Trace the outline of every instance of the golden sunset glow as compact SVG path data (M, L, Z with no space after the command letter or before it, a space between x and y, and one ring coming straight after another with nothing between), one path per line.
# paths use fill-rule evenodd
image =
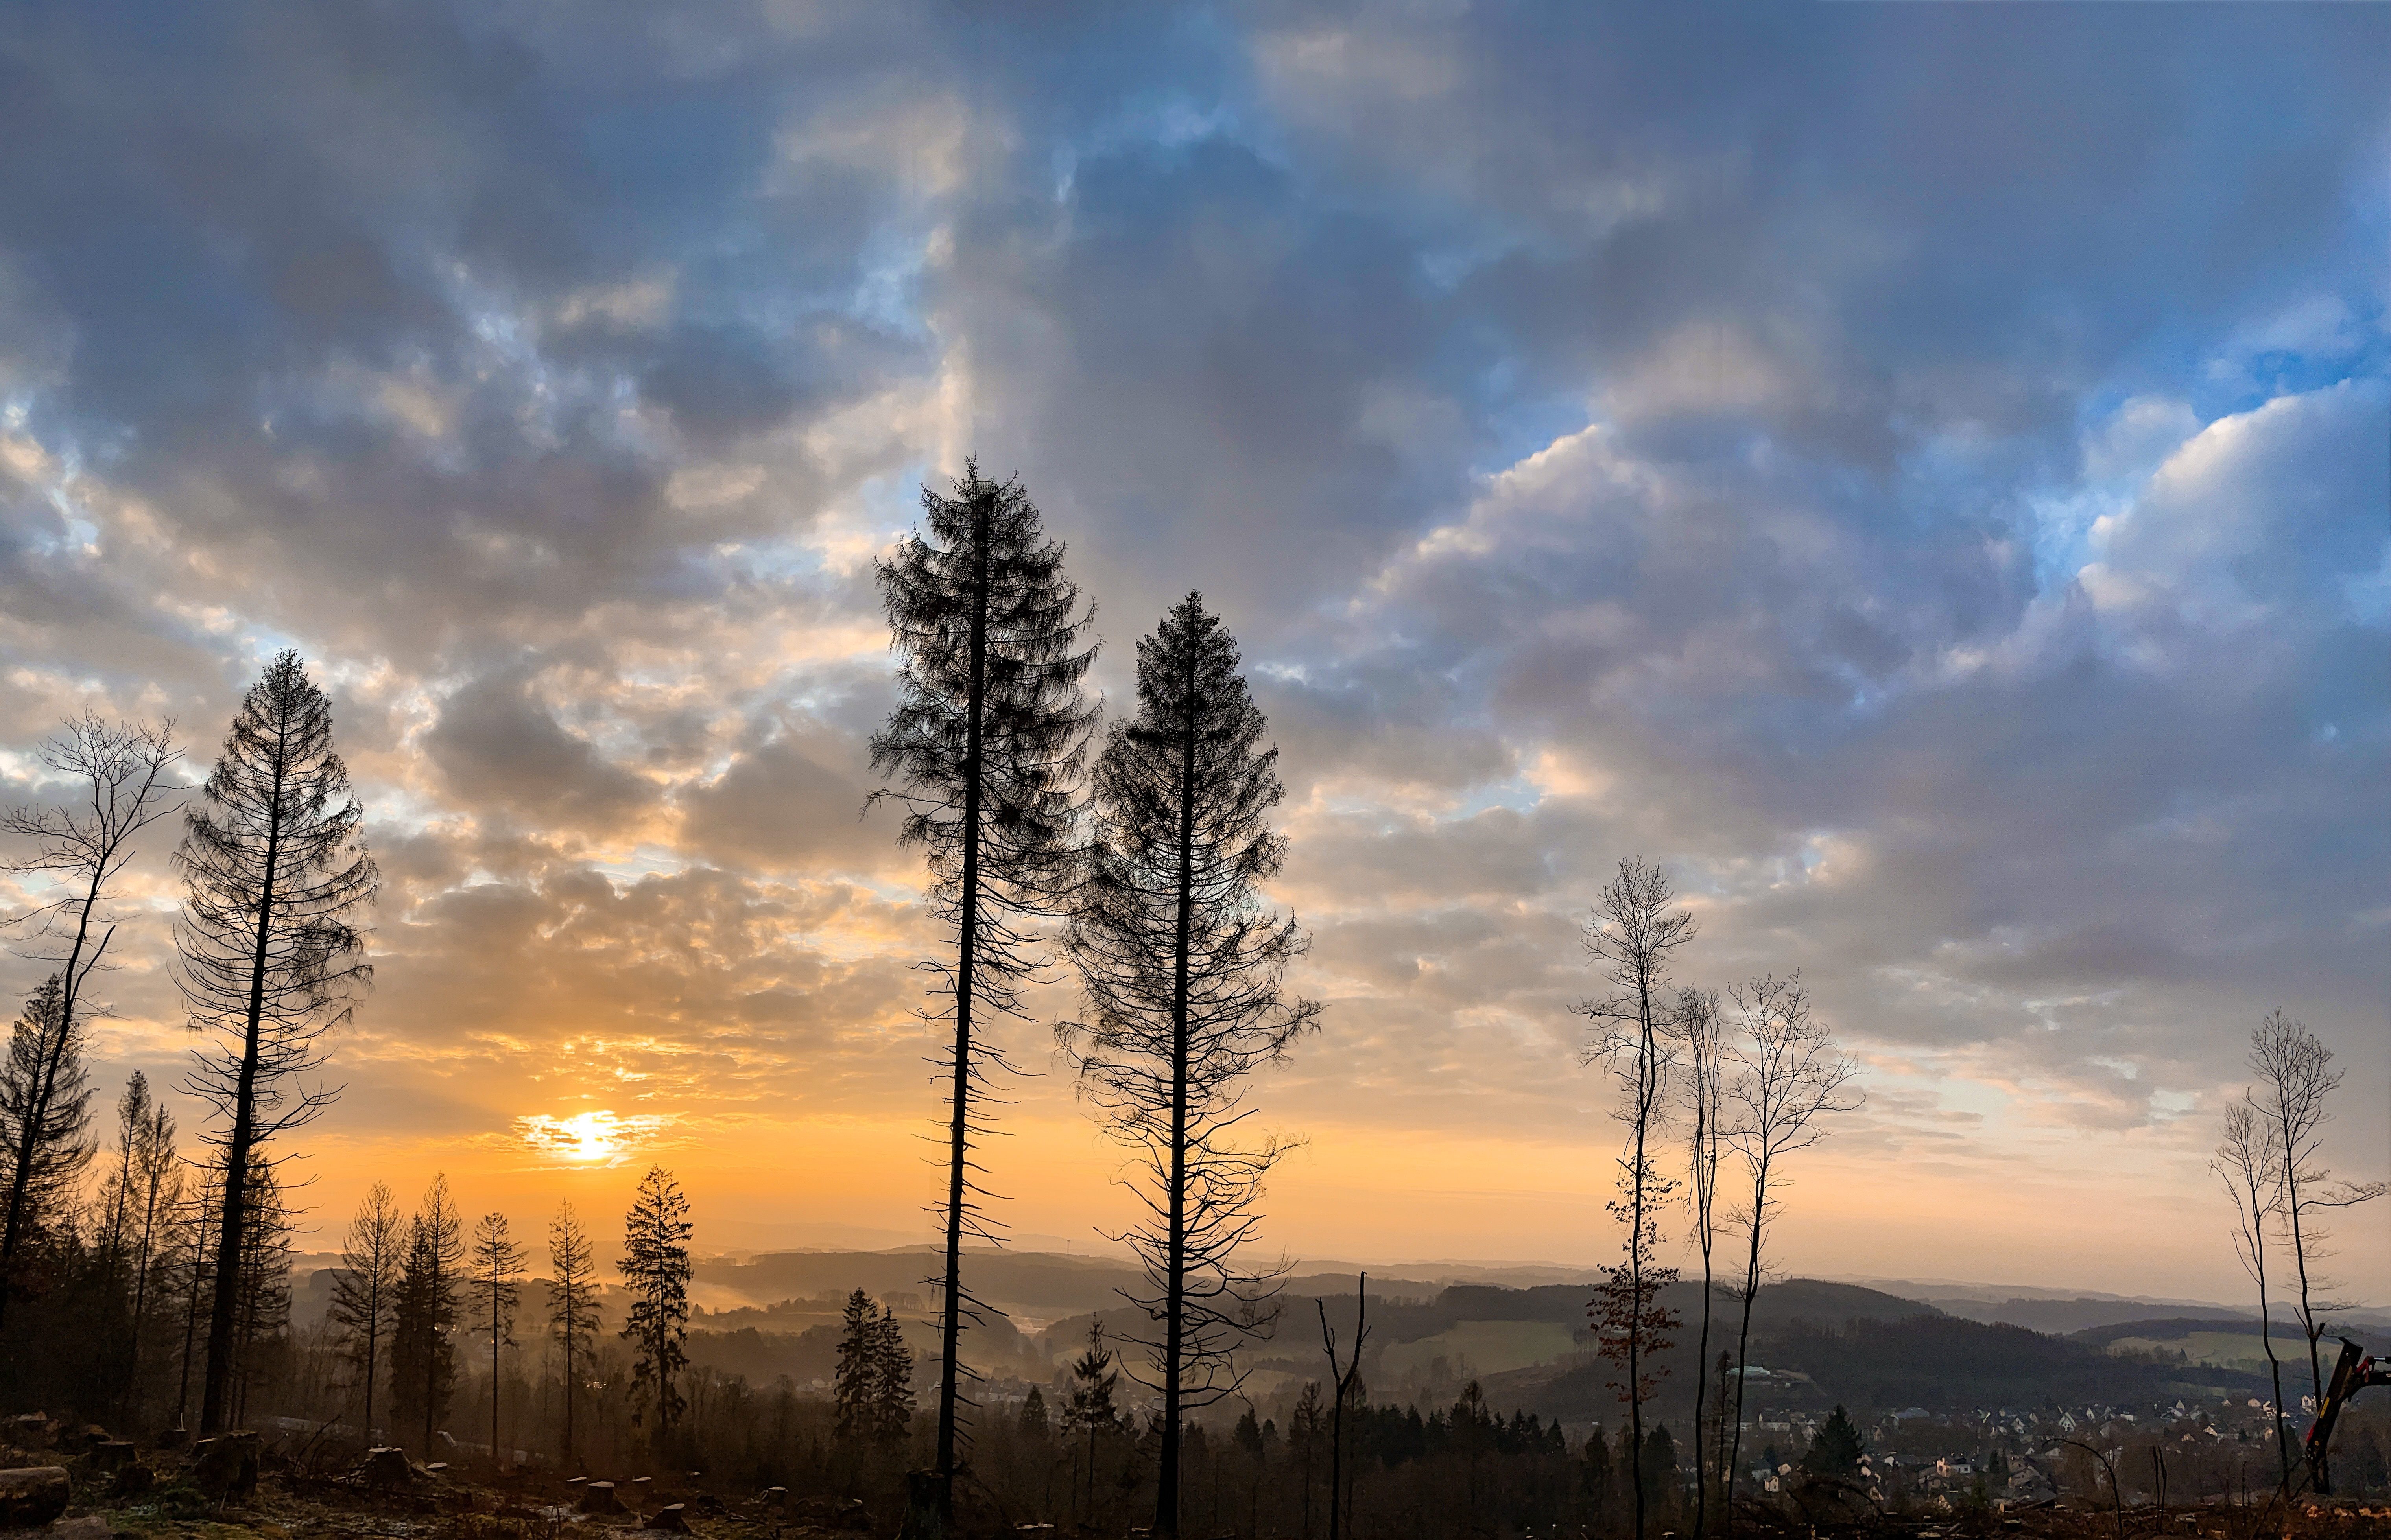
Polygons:
M648 1144L670 1120L658 1116L621 1117L609 1110L594 1110L562 1118L536 1113L516 1119L516 1131L527 1147L570 1164L594 1166L617 1165Z

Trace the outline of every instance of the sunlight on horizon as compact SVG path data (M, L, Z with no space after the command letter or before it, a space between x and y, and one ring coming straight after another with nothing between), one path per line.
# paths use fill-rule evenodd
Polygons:
M544 1114L528 1114L515 1119L515 1130L524 1144L538 1152L571 1164L605 1167L624 1162L671 1121L664 1116L621 1117L610 1110L593 1110L561 1118Z

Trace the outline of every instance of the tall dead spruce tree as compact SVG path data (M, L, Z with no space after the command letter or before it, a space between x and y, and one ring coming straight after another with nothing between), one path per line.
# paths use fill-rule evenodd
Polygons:
M326 1062L325 1034L347 1019L372 974L354 917L376 897L379 878L361 840L362 813L332 742L330 701L307 677L295 651L276 656L244 699L175 856L187 888L179 928L177 977L193 1029L214 1038L199 1051L185 1089L212 1107L224 1124L209 1137L224 1150L213 1297L209 1318L200 1428L211 1434L224 1428L239 1323L241 1249L256 1154L274 1137L314 1118L337 1096L337 1088L300 1086L296 1078Z
M1318 1003L1282 995L1284 969L1307 945L1295 921L1264 911L1254 890L1280 869L1287 843L1267 822L1283 793L1261 715L1239 674L1236 645L1192 593L1138 647L1138 714L1111 727L1094 774L1094 836L1065 943L1085 991L1087 1021L1063 1025L1057 1035L1113 1136L1131 1149L1145 1219L1121 1237L1140 1256L1149 1289L1130 1298L1155 1321L1157 1336L1144 1340L1160 1401L1157 1535L1178 1534L1182 1416L1234 1394L1243 1377L1232 1367L1232 1348L1269 1315L1271 1272L1241 1267L1236 1252L1254 1235L1263 1181L1282 1149L1275 1138L1245 1136L1247 1077L1318 1019Z
M960 1277L963 1237L995 1240L972 1151L989 1074L1005 1067L1001 1049L979 1033L989 1014L1019 1016L1018 987L1042 965L1032 927L1057 906L1074 870L1074 809L1092 714L1079 687L1093 654L1077 587L1062 575L1063 547L1045 540L1038 511L1017 480L993 483L970 461L950 497L924 489L926 533L908 537L876 573L900 661L898 705L872 744L873 767L906 811L900 839L926 851L934 912L955 930L954 956L924 964L940 979L928 1017L952 1029L938 1067L949 1084L949 1181L945 1200L935 1491L925 1495L941 1526L950 1513L957 1452L961 1322L976 1305Z

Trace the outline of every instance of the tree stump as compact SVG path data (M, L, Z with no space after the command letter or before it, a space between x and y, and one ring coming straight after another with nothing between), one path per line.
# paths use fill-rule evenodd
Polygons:
M686 1534L688 1528L685 1514L685 1504L672 1503L661 1508L646 1519L643 1525L645 1529Z
M368 1450L355 1475L370 1484L382 1487L403 1486L412 1479L413 1471L402 1447L394 1446L378 1446Z
M63 1514L71 1496L70 1475L62 1466L42 1466L0 1470L0 1527L27 1528L46 1524Z
M622 1505L617 1497L614 1484L611 1482L589 1482L583 1490L578 1509L585 1514L614 1514L623 1511Z
M187 1476L192 1485L207 1495L222 1498L246 1499L254 1491L258 1478L260 1438L255 1431L232 1431L195 1443L187 1460Z
M89 1450L86 1457L93 1470L112 1472L123 1469L134 1462L136 1448L131 1442L111 1439L94 1444Z

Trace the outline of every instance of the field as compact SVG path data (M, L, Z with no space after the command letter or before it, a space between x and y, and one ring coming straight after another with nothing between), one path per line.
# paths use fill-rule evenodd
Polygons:
M1578 1350L1570 1326L1549 1321L1463 1321L1431 1337L1389 1346L1382 1356L1382 1372L1395 1378L1427 1372L1439 1355L1446 1359L1449 1376L1459 1377L1465 1360L1471 1373L1481 1375L1500 1373L1559 1359Z

